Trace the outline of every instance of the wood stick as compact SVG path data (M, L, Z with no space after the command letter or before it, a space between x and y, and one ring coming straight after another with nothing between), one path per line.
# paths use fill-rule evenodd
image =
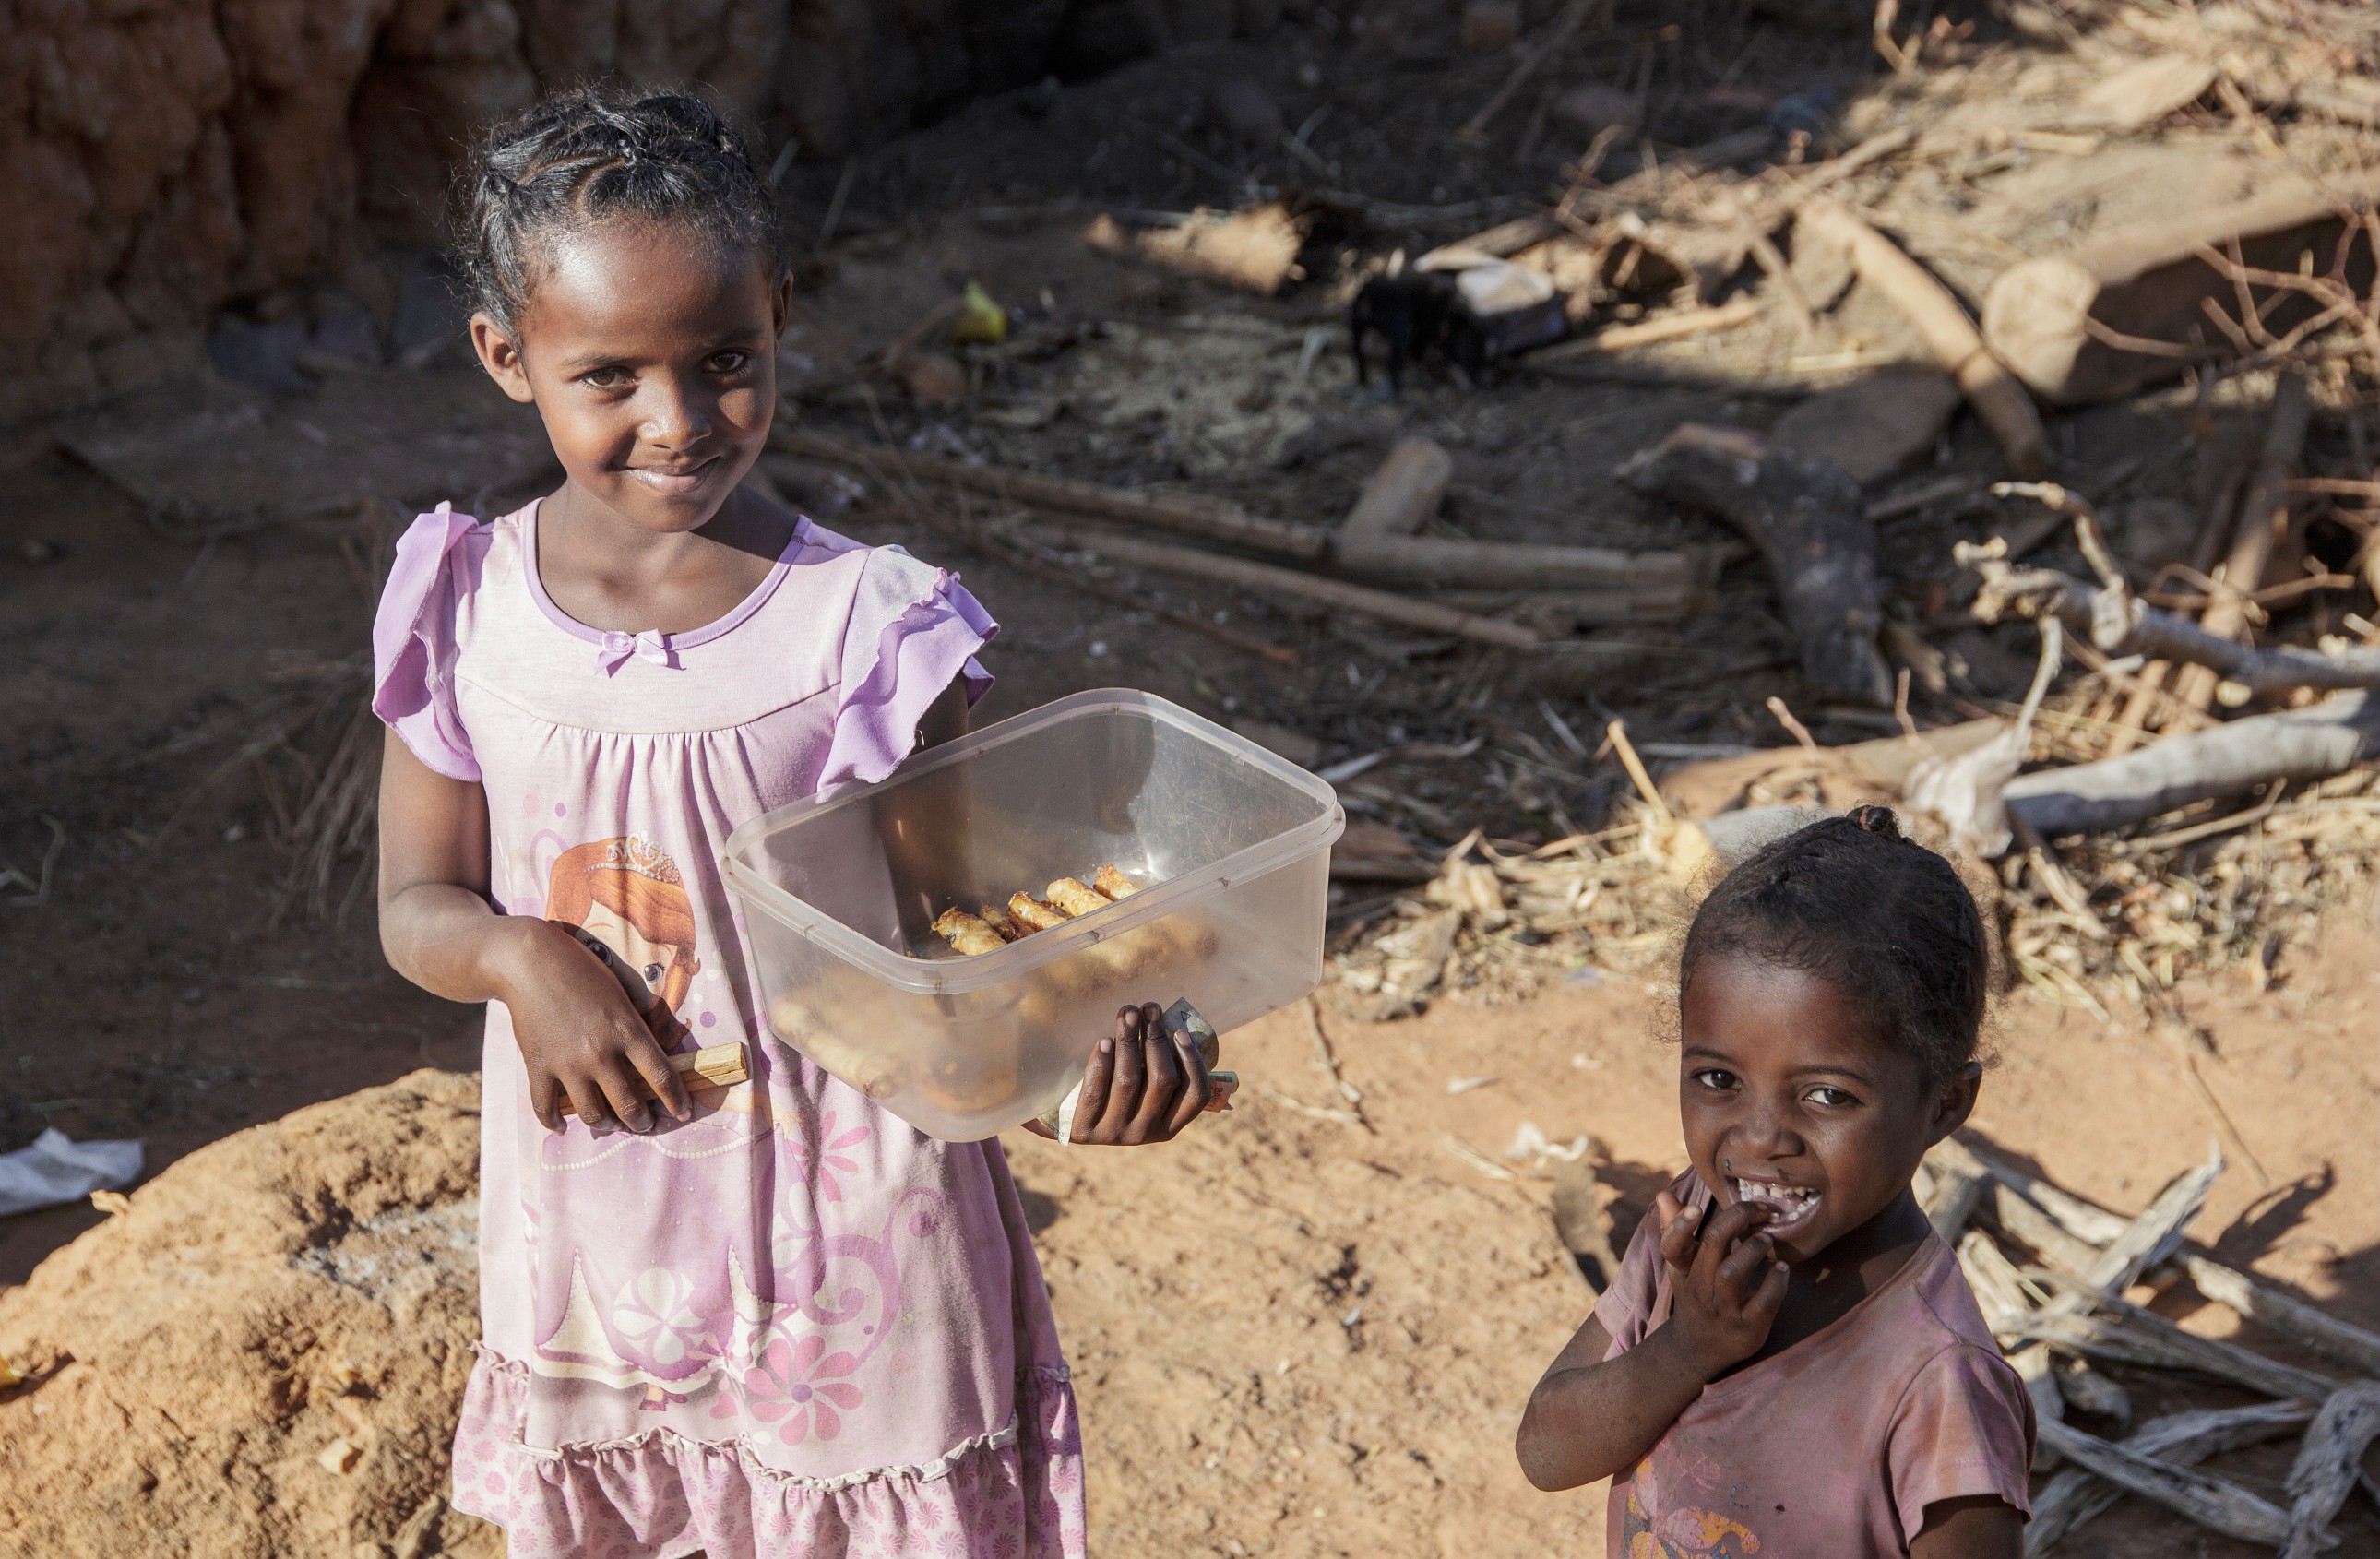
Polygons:
M1783 616L1793 630L1803 668L1811 680L1839 697L1888 708L1893 683L1876 642L1883 617L1876 536L1856 481L1834 466L1795 451L1769 446L1757 435L1742 430L1688 423L1621 466L1619 477L1640 492L1720 514L1760 547L1779 594Z
M1607 725L1607 739L1642 797L1664 824L1673 822L1673 814L1653 781L1627 735L1623 721L1615 718Z
M2265 1358L2235 1345L2188 1333L2162 1316L2110 1296L2099 1301L2106 1313L2091 1315L2038 1311L2018 1319L2007 1331L2014 1336L2044 1342L2059 1350L2126 1364L2188 1370L2235 1382L2271 1396L2319 1402L2338 1385L2333 1379Z
M2086 1359L2069 1358L2058 1359L2055 1376L2061 1397L2079 1411L2129 1424L2132 1411L2129 1394L2118 1382L2095 1370Z
M2037 1423L2038 1438L2079 1467L2212 1529L2249 1541L2272 1546L2289 1539L2290 1519L2281 1509L2233 1484L2131 1450L2053 1419Z
M2253 1279L2251 1275L2195 1253L2184 1252L2177 1260L2203 1297L2232 1309L2239 1316L2298 1345L2367 1373L2380 1374L2380 1335L2336 1318L2314 1306Z
M2191 676L2203 675L2209 703L2218 681L2237 683L2252 698L2272 698L2304 687L2330 691L2380 688L2380 650L2355 650L2335 654L2289 645L2257 649L2180 615L2139 602L2122 584L2096 586L2054 569L2013 567L1994 554L1994 546L1960 542L1953 555L1985 580L1972 610L1977 621L1990 625L2009 615L2034 619L2054 614L2105 655L2145 654L2185 667L2170 698L2192 716L2204 716L2204 705L2190 701ZM2233 598L2219 595L2218 605Z
M1542 40L1525 55L1485 104L1455 132L1458 140L1469 144L1485 144L1487 127L1530 79L1564 46L1585 23L1597 0L1571 0L1549 26Z
M2181 1241L2183 1229L2195 1217L2226 1164L2219 1148L2212 1148L2206 1162L2176 1176L2138 1217L2095 1256L2079 1277L2084 1290L2060 1295L2048 1309L2082 1311L2109 1295L2120 1295L2142 1273L2171 1254Z
M820 433L780 426L770 433L771 448L880 474L891 472L922 483L974 492L1039 509L1102 518L1310 562L1322 560L1330 552L1331 535L1325 527L1257 516L1229 501L1200 494L1146 493L910 452L854 445Z
M1508 542L1434 537L1382 535L1341 538L1333 552L1335 570L1367 580L1406 582L1448 588L1519 589L1606 588L1675 596L1674 615L1687 615L1687 593L1706 584L1712 566L1705 554L1679 549L1633 553L1610 548Z
M2325 1545L2320 1541L2354 1485L2365 1448L2380 1434L2380 1382L2368 1382L2343 1388L2323 1405L2289 1472L2287 1488L2294 1502L2282 1559L2309 1559Z
M1996 1181L2007 1186L2045 1213L2073 1238L2094 1248L2103 1247L2121 1235L2131 1221L2014 1166L1994 1154L1979 1151L1968 1144L1946 1139L1986 1168ZM1939 1145L1933 1152L1944 1151Z
M1297 664L1296 651L1220 625L1204 614L1153 603L1146 595L1062 564L1030 544L1011 539L928 505L894 503L885 507L905 515L1011 566L1131 611L1145 612L1244 653L1283 665Z
M747 1080L748 1073L744 1044L735 1041L690 1052L673 1054L667 1059L690 1091L721 1089ZM654 1100L660 1096L640 1074L634 1078L638 1097ZM576 1107L565 1091L562 1098L561 1114L575 1116Z
M1818 195L1802 202L1795 220L1809 237L1844 249L1856 274L1874 284L1906 317L1952 376L2021 475L2038 476L2050 467L2046 433L2028 393L1988 350L1980 333L1955 297L1892 242L1832 198Z
M2308 1422L2314 1411L2308 1404L2280 1401L2229 1409L2190 1411L2151 1419L2118 1445L2124 1450L2178 1467L2191 1466L2217 1454L2281 1436ZM2058 1471L2033 1500L2033 1513L2025 1530L2025 1559L2045 1559L2063 1538L2121 1499L2124 1491L2080 1466Z
M2220 577L2228 589L2216 594L2203 613L2199 625L2207 635L2221 640L2237 640L2247 625L2247 599L2260 588L2276 542L2288 527L2289 506L2289 482L2299 473L2309 420L2307 381L2302 372L2283 372L2277 384L2255 469L2240 505L2229 550ZM2214 701L2218 676L2203 664L2184 670L2174 687L2176 699L2203 712Z
M1747 294L1713 307L1679 310L1636 323L1609 326L1589 336L1580 337L1538 349L1516 359L1525 366L1543 367L1737 326L1753 321L1761 311L1760 302Z
M1993 1239L1980 1229L1969 1229L1956 1247L1961 1266L1988 1325L1997 1333L2034 1308L2024 1290L2018 1271Z
M1506 648L1536 649L1544 642L1535 632L1512 623L1458 611L1433 603L1281 566L1208 553L1198 549L1096 531L1054 529L1048 531L1061 545L1091 552L1112 561L1314 602L1378 620Z
M2046 1345L2034 1343L2008 1351L2007 1362L2017 1371L2033 1405L2037 1430L2033 1465L2034 1471L2048 1471L2063 1458L2049 1440L2038 1432L2039 1427L2062 1420L2066 1404L2055 1382L2055 1361Z
M1995 1180L1994 1188L1982 1203L1993 1224L2006 1235L2036 1252L2046 1264L2078 1275L2096 1261L2100 1248L2073 1236L2060 1223L2011 1187Z
M2019 775L2003 787L2003 801L2046 838L2109 830L2143 822L2196 801L2240 793L2274 779L2300 781L2330 777L2380 754L2380 691L2342 692L2310 707L2233 720L2215 728L2177 736L2116 758Z
M1979 1165L1972 1169L1938 1164L1934 1166L1934 1184L1921 1206L1937 1236L1955 1248L1961 1248L1961 1233L1991 1186L1988 1176Z
M1400 439L1369 478L1356 502L1338 529L1342 549L1349 540L1411 536L1437 513L1454 469L1452 457L1437 442L1420 435Z

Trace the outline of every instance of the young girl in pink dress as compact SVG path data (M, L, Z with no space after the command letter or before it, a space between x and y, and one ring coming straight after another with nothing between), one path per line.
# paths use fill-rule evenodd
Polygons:
M1709 895L1690 928L1680 966L1681 1125L1693 1166L1657 1197L1608 1292L1535 1389L1516 1443L1524 1470L1540 1489L1562 1490L1611 1476L1607 1548L1611 1559L1748 1559L1753 1554L1837 1559L2019 1559L2034 1432L2028 1394L1998 1351L1952 1253L1917 1206L1910 1186L1924 1151L1964 1122L1976 1098L1988 962L1984 930L1970 893L1943 859L1901 837L1889 810L1867 806L1791 834L1735 868Z
M548 100L488 137L471 177L464 265L480 361L511 397L538 406L566 478L554 493L492 521L438 509L405 535L375 622L376 710L389 726L382 800L382 939L397 969L449 999L487 1002L481 1214L483 1334L455 1445L455 1505L504 1527L516 1556L974 1555L1000 1559L1084 1553L1084 1492L1075 1406L1020 1203L998 1145L930 1140L773 1036L716 856L738 823L839 783L883 778L917 747L955 737L989 678L974 658L997 627L956 579L892 548L867 548L772 507L738 485L763 447L774 405L774 345L790 297L770 200L738 140L698 99L579 91ZM1075 1141L1164 1141L1199 1114L1209 1091L1196 1048L1166 1038L1151 1006L1127 1009L1090 1054ZM667 1055L735 1040L747 1049L749 1082L689 1095Z

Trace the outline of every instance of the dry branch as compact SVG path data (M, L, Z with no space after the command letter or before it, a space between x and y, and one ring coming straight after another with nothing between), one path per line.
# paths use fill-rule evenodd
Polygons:
M1857 274L1873 285L1906 317L1956 381L2021 476L2038 476L2050 466L2046 435L2029 395L1994 355L1957 298L1901 250L1841 204L1826 196L1805 200L1797 213L1797 227L1809 238L1843 249Z
M1650 597L1635 620L1689 615L1711 566L1706 555L1682 550L1629 552L1609 548L1508 542L1438 537L1384 535L1342 539L1332 558L1337 570L1365 579L1452 588L1498 589L1619 589Z
M1515 624L1463 612L1423 600L1320 577L1304 571L1223 555L1184 546L1072 528L1051 528L1044 532L1057 544L1087 551L1108 560L1317 603L1382 621L1507 648L1536 649L1543 642L1535 632Z
M1760 547L1779 590L1784 616L1794 631L1800 662L1812 681L1840 696L1888 707L1892 681L1876 642L1882 616L1875 526L1866 519L1859 485L1844 472L1797 452L1768 447L1757 435L1741 430L1688 424L1623 465L1618 475L1639 491L1722 515Z
M1609 326L1594 334L1539 349L1519 359L1532 367L1552 365L1725 329L1749 323L1762 312L1758 300L1745 295L1714 307L1682 310L1630 323Z
M2325 1544L2320 1540L2356 1481L2363 1451L2380 1433L2380 1382L2363 1382L2340 1390L2324 1404L2289 1473L2287 1487L2294 1502L2282 1559L2307 1559Z
M2295 1402L2278 1402L2230 1409L2185 1412L2150 1419L2125 1440L2113 1444L2119 1450L2177 1467L2189 1467L2220 1453L2283 1435L2306 1423L2313 1414L2310 1406ZM2034 1499L2032 1517L2025 1529L2026 1559L2039 1559L2052 1552L2062 1539L2118 1501L2124 1491L2080 1465L2058 1471Z
M2306 1348L2366 1372L2380 1374L2380 1335L2338 1319L2316 1307L2256 1281L2246 1273L2191 1252L2178 1258L2192 1283L2206 1298L2227 1306L2246 1320Z
M2275 546L2289 524L2289 485L2301 461L2309 414L2306 376L2293 372L2280 375L2270 407L2257 464L2236 517L2229 551L2221 576L2228 589L2217 593L2203 613L2201 627L2217 639L2236 639L2246 625L2246 598L2260 589ZM2175 686L2175 696L2188 706L2204 711L2216 696L2216 675L2204 665L2182 673Z
M2021 1318L2008 1329L2008 1334L2047 1344L2058 1350L2123 1364L2186 1370L2232 1382L2275 1397L2321 1401L2338 1384L2326 1376L2275 1361L2231 1344L2190 1334L2165 1318L2112 1296L2098 1301L2107 1313L2089 1315L2039 1311Z
M2250 1542L2277 1546L2289 1536L2289 1516L2277 1506L2232 1484L2138 1453L2051 1419L2038 1424L2039 1439L2070 1461L2110 1482L2173 1510L2201 1525Z
M875 473L893 473L924 484L978 493L1024 505L1067 514L1091 516L1310 562L1323 559L1330 552L1331 535L1324 527L1257 516L1232 502L1198 494L1146 493L892 449L862 447L805 430L779 427L771 432L770 446L783 452Z
M2204 1163L2175 1177L2140 1215L2100 1252L2079 1276L2088 1292L2069 1292L2049 1307L2053 1309L2082 1309L2110 1295L2119 1295L2144 1272L2163 1260L2180 1245L2184 1228L2196 1216L2225 1164L2218 1147Z
M2213 729L2172 737L2120 757L2019 775L2005 786L2002 799L2012 813L2021 813L2046 838L2110 830L2133 824L2201 800L2237 794L2275 779L2303 780L2329 777L2380 754L2380 694L2362 690L2341 693L2310 707L2236 720Z

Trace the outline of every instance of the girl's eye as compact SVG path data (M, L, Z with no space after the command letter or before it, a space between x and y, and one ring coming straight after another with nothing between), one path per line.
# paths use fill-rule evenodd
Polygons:
M593 388L603 389L621 387L628 382L625 371L616 368L601 368L591 371L581 376L581 382Z
M711 366L714 371L723 374L732 374L742 371L751 361L751 354L741 351L729 351L717 354L711 359Z
M1823 1086L1812 1089L1806 1097L1812 1102L1828 1108L1845 1108L1856 1105L1859 1102L1854 1096L1842 1090L1831 1087Z
M658 985L664 973L663 966L658 963L651 963L644 967L643 977L649 985Z
M1691 1073L1692 1079L1702 1087L1717 1090L1725 1090L1732 1088L1736 1081L1732 1074L1722 1069L1709 1068Z

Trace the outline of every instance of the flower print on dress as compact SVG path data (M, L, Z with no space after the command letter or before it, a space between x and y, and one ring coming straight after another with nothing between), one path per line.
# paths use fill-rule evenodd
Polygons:
M1626 1540L1626 1559L1744 1559L1762 1551L1760 1537L1742 1524L1719 1513L1683 1506L1664 1509L1654 1459L1648 1455L1633 1470L1622 1521L1622 1535Z
M799 1445L808 1439L832 1440L842 1431L841 1413L857 1408L863 1397L858 1387L841 1378L856 1370L859 1360L847 1351L827 1354L824 1338L813 1334L791 1340L781 1335L772 1338L762 1350L757 1365L744 1373L743 1385L746 1411L760 1423L778 1424L774 1434L786 1446Z
M863 1124L837 1132L837 1114L830 1109L818 1118L815 1144L802 1136L787 1133L780 1135L786 1152L794 1160L793 1170L801 1179L816 1187L820 1200L830 1203L842 1201L844 1193L835 1173L855 1174L861 1166L842 1151L858 1146L871 1135L871 1128Z
M678 1273L663 1266L646 1269L623 1288L613 1306L612 1320L613 1330L661 1369L669 1369L684 1361L706 1328L692 1307L693 1284Z

